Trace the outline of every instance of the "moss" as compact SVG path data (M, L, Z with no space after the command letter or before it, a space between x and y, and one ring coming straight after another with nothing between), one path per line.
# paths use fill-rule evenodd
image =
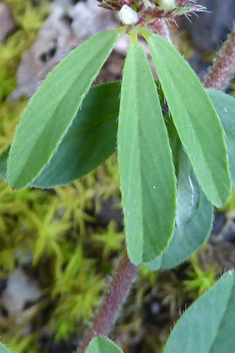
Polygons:
M50 340L69 339L73 334L84 331L84 322L88 320L93 310L99 303L104 285L104 274L110 273L112 260L123 247L123 234L117 232L115 222L111 222L107 229L97 226L95 215L101 208L102 200L116 195L120 197L118 172L116 156L113 156L102 166L81 180L77 181L70 185L52 190L40 190L28 188L19 192L13 192L4 182L0 180L0 242L1 246L0 267L0 278L8 278L17 265L22 266L28 274L33 275L38 282L41 290L41 298L38 303L33 304L30 308L19 313L23 320L16 324L12 318L3 315L0 326L1 340L6 343L16 353L33 353L45 350L42 343L46 331ZM31 1L15 0L9 0L18 27L14 34L9 37L6 42L0 44L0 152L11 143L21 113L27 103L27 99L23 99L12 102L6 99L15 88L16 84L16 70L25 52L31 45L35 39L37 32L48 14L49 6L46 1L41 1L39 6L33 5ZM30 251L33 260L24 266L25 256ZM26 319L25 316L29 309L35 312Z
M115 222L111 221L106 229L96 223L96 214L101 210L102 200L115 196L120 197L118 168L115 154L104 164L81 180L77 181L70 185L52 190L26 189L15 193L1 180L0 185L0 242L1 246L0 267L1 278L7 278L15 268L16 264L23 265L25 254L30 250L33 260L24 267L26 272L33 275L39 283L41 291L41 300L30 307L35 313L17 325L6 316L1 317L0 324L1 340L9 345L14 353L34 353L45 351L42 340L68 340L76 334L84 331L85 323L98 305L105 283L105 275L110 274L115 256L117 256L124 246L124 235L117 230ZM156 340L156 330L150 334L146 345L152 349L160 349L168 336L170 323L178 318L178 308L185 305L189 289L194 298L205 289L205 283L213 284L216 272L212 267L202 274L197 257L193 257L187 280L183 286L175 271L163 271L156 274L141 265L139 279L133 295L129 302L137 302L137 306L130 305L127 313L131 318L128 323L118 325L116 329L117 336L126 336L126 329L131 330L138 335L141 324L141 305L146 303L152 298L157 298L163 307L169 307L167 312L160 313L160 325L166 326L160 336L159 327L157 333L161 339ZM48 12L49 7L46 1L35 7L29 0L9 0L18 26L17 30L5 43L0 45L0 151L11 143L21 112L27 104L26 98L12 102L5 100L15 88L17 67L24 53L31 45ZM230 201L234 210L234 201ZM19 313L24 318L25 312Z
M202 249L198 252L193 254L190 259L191 268L185 271L185 273L189 279L183 281L184 287L184 291L189 292L193 296L195 300L202 295L207 291L215 284L218 277L220 271L215 264L210 265L207 263L206 269L200 262L200 252L204 251Z
M34 42L38 31L42 25L49 11L49 4L45 1L41 1L40 7L34 7L30 0L10 0L6 1L11 5L15 22L16 20L17 29L14 34L9 37L6 43L0 43L0 65L1 69L0 74L0 101L7 97L14 90L16 83L16 70L24 54Z
M88 221L91 228L94 218L85 211L95 208L95 202L100 203L105 194L105 186L101 183L97 184L97 174L105 175L103 165L100 170L96 171L89 175L81 181L76 181L73 185L57 189L53 192L33 189L26 189L19 192L14 192L1 181L0 186L0 214L1 218L0 227L0 242L2 246L0 261L1 277L8 277L15 267L15 263L21 264L24 258L25 253L30 249L33 255L32 265L42 290L42 294L47 297L42 306L37 307L37 312L31 320L41 317L43 324L56 339L63 339L84 329L82 323L88 320L94 308L98 305L104 285L104 277L99 272L108 273L107 265L123 246L123 234L116 232L116 226L112 221L107 230L100 228L95 233L85 226ZM41 336L40 329L36 336L34 344L36 345ZM117 186L110 179L110 185L113 184L112 190L116 190ZM16 344L15 333L14 329L11 333ZM18 349L14 352L24 352L24 350ZM45 316L45 307L49 315ZM18 327L17 332L24 328ZM99 195L94 198L95 192ZM75 323L79 324L80 330Z

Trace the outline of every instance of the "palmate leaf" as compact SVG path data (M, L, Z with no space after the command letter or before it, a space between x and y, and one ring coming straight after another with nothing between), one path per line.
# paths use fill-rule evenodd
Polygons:
M65 185L83 176L91 171L99 165L115 152L117 136L119 107L121 86L120 82L106 83L91 87L83 101L82 106L77 113L67 133L55 152L49 163L30 185L34 187L48 188ZM6 180L7 166L7 162L9 155L10 146L4 150L0 156L0 178ZM164 103L164 98L163 93L156 82L159 97L162 104Z
M162 37L155 34L150 34L147 39L152 57L176 128L183 145L188 155L200 184L206 195L215 206L219 207L223 205L230 194L231 184L228 168L227 152L222 127L219 118L204 89L197 77L188 64L173 46Z
M121 87L120 81L92 86L82 103L82 109L79 109L68 131L48 164L40 174L31 184L31 186L44 188L48 188L67 184L85 175L99 165L111 155L115 151L116 145L116 139L118 124L117 120L119 109L119 98ZM225 139L228 151L229 159L229 167L234 187L235 185L235 98L218 91L208 89L207 92L220 119L225 132ZM179 156L179 151L174 152L178 147L174 147L174 144L182 145L177 137L176 131L170 118L166 116L165 121L170 120L171 126L167 122L167 127L173 152L176 170ZM6 180L7 162L10 147L8 148L0 155L0 178ZM157 83L158 93L161 99L161 104L164 104L164 96ZM187 191L182 183L182 192Z
M231 270L231 272L224 274L220 280L205 294L192 305L182 316L175 326L167 342L164 353L199 353L229 353L234 352L235 343L234 326L235 298L235 272Z
M123 353L123 351L113 342L107 338L97 336L91 341L88 347L85 352L86 353Z
M36 177L51 158L75 117L78 110L84 98L94 79L97 75L104 62L109 55L120 35L118 31L113 30L100 33L86 41L74 50L56 67L39 88L27 107L18 126L17 132L10 151L7 175L8 182L10 186L16 189L20 189L26 186Z
M176 209L176 183L173 162L166 128L162 114L155 83L146 57L142 48L135 40L130 46L125 63L121 94L118 133L118 157L126 236L127 248L130 259L135 265L145 261L151 261L165 249L173 232Z

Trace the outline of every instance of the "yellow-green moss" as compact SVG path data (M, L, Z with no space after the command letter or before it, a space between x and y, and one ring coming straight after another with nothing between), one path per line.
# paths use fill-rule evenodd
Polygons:
M96 227L94 233L93 228L94 218L89 214L100 209L102 200L119 194L119 182L116 155L102 166L81 180L65 187L49 191L32 189L28 188L19 192L12 191L5 182L0 181L0 242L1 246L0 261L0 278L8 278L15 268L16 264L21 265L26 253L31 252L33 259L29 266L37 273L36 278L39 283L42 299L35 305L35 314L30 318L30 322L34 323L36 319L41 321L43 330L48 332L58 340L67 339L73 334L83 331L85 321L89 319L93 309L98 305L104 286L104 274L109 273L112 266L112 259L123 247L123 234L117 233L115 223L111 222L107 230ZM27 103L27 99L23 99L12 102L6 99L16 86L16 70L25 52L32 44L36 37L37 32L48 14L49 4L45 1L41 1L40 6L34 7L30 0L9 0L18 27L15 33L9 37L5 43L0 43L0 152L11 143L21 113ZM24 330L26 325L30 325L28 321L18 324L11 322L11 318L4 317L0 325L0 331L1 341L5 342L15 353L35 353L41 351L40 341L42 334L40 327L25 335ZM85 225L89 221L89 228ZM23 318L24 313L19 313Z
M118 168L115 155L104 164L84 178L68 186L49 191L45 190L27 189L14 193L4 182L0 180L0 276L5 279L14 271L17 262L20 266L26 252L31 251L33 259L29 266L34 270L41 289L41 300L35 304L35 313L30 320L35 329L25 336L24 329L27 321L17 326L9 318L0 319L0 335L3 342L7 343L14 353L38 353L42 351L40 341L45 331L57 340L68 339L74 334L83 332L85 322L99 302L105 285L105 274L110 274L113 263L112 259L123 250L124 242L124 235L117 231L115 222L111 221L106 230L97 226L91 214L100 210L102 201L113 196L120 196ZM30 0L7 0L12 8L18 27L16 32L7 39L6 43L0 43L0 152L11 143L21 112L27 104L27 99L10 102L5 99L15 88L17 67L24 53L34 41L37 33L48 13L49 6L46 1L40 2L40 6L34 7ZM146 286L142 282L148 277L148 293L156 291L159 298L164 298L165 305L170 305L171 313L178 311L178 306L182 305L184 293L192 290L202 293L209 280L209 287L214 281L216 273L212 268L202 274L196 257L192 258L192 271L187 274L193 278L179 288L179 282L170 271L159 275L141 265L139 281L140 287L137 294L137 309L132 322L133 330L138 331L141 324L139 313L141 304L145 296ZM234 210L234 201L230 201ZM41 326L34 323L41 321ZM156 281L160 283L156 288Z

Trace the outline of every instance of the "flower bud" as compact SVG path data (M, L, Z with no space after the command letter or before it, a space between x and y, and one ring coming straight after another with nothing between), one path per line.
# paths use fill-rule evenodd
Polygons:
M123 5L119 13L119 16L121 20L124 25L131 25L135 24L138 20L138 14L132 8L127 5Z
M161 8L166 11L170 11L174 9L175 7L175 0L158 0L158 2Z

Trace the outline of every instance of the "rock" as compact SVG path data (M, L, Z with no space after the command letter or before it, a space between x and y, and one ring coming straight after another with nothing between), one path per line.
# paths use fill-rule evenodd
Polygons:
M190 58L189 62L191 66L202 80L209 65L209 63L204 61L205 60L204 53L218 50L223 42L231 31L233 27L233 22L235 18L235 0L226 0L226 3L220 0L199 0L199 4L206 7L208 11L206 12L199 13L197 17L192 15L191 22L185 17L181 17L178 21L180 29L186 30L190 37L192 45L196 51L194 55Z
M232 29L233 27L233 22L235 18L235 0L226 0L226 2L219 0L199 0L199 4L207 8L208 12L199 13L198 17L194 16L192 18L192 24L188 19L184 17L179 21L180 27L186 29L189 33L193 41L193 45L197 51L201 52L206 51L212 51L216 50L225 39Z
M39 32L36 41L25 55L18 68L17 73L17 88L10 97L10 99L16 99L23 95L30 97L32 96L50 71L61 61L64 56L68 54L74 45L69 22L66 18L64 9L57 4L54 9Z
M7 39L8 35L14 31L16 27L16 24L12 15L12 11L11 10L10 5L5 2L0 2L0 42L4 42Z
M36 311L36 307L34 306L30 307L26 310L24 310L27 303L36 301L39 299L40 295L39 287L37 281L34 280L25 275L21 268L16 268L12 274L7 281L6 288L2 294L2 303L7 310L10 317L14 318L15 323L19 324L30 317L32 317Z
M210 241L215 244L220 244L218 243L226 242L235 244L235 211L231 216L229 220L228 220L223 224L219 233L214 231L214 228L212 231L212 236L210 237ZM224 221L223 218L222 221Z
M81 1L76 5L70 9L69 14L73 20L71 26L73 33L80 43L79 44L88 38L102 31L104 31L118 28L120 21L117 16L117 13L112 11L107 10L98 6L96 1L92 0L88 0L85 2Z
M120 209L115 208L115 204L116 206L120 201L121 200L117 197L115 196L111 198L103 201L101 205L101 208L97 216L98 222L99 225L103 227L107 227L111 220L115 220L118 230L119 231L123 231L123 213L122 209L118 208Z
M24 57L18 68L17 75L17 88L10 97L10 99L16 99L24 95L30 97L34 94L47 75L73 48L80 44L91 36L105 30L118 28L117 14L97 6L97 3L92 0L88 0L86 3L82 2L68 8L56 4L53 9L50 15L39 32L36 41Z

